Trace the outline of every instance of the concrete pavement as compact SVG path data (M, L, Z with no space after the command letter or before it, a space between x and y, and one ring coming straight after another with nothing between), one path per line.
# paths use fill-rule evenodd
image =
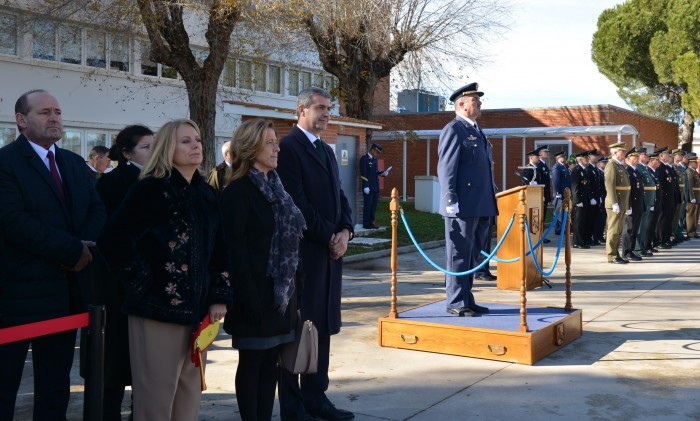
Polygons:
M392 420L436 421L440 420L700 420L700 240L692 240L640 262L614 266L606 262L604 247L572 250L573 306L583 310L584 332L582 337L532 366L422 352L379 347L377 343L377 319L389 313L390 273L388 257L346 263L343 293L343 331L332 339L330 399L339 407L355 412L357 421ZM239 420L234 387L237 353L230 348L230 338L222 332L208 355L207 380L210 389L204 392L200 420ZM399 310L444 298L443 277L414 252L400 255L398 281ZM543 288L528 292L528 305L564 306L564 267L563 255L551 279L554 289ZM518 304L518 292L497 290L494 282L475 281L476 300ZM18 403L17 420L31 419L31 377L28 363ZM81 420L82 380L77 376L77 359L69 420ZM551 266L556 241L545 246L544 267ZM444 247L428 250L430 257L442 265L444 261ZM274 418L279 419L276 405Z

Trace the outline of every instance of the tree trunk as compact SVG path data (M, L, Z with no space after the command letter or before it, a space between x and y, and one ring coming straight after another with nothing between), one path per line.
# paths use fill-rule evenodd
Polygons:
M680 147L687 152L690 152L692 147L694 131L694 123L695 117L688 111L684 109L684 116L681 133Z
M190 114L190 119L197 123L201 132L203 152L203 158L202 169L208 172L217 162L215 127L216 117L216 109L217 91L218 85L217 80L207 80L203 71L198 71L192 80L185 80L188 95Z

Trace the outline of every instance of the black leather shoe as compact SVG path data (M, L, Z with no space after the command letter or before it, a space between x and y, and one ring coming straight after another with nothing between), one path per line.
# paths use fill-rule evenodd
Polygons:
M623 259L620 257L616 257L615 259L611 260L609 260L609 263L618 264L627 264L628 262L628 261Z
M543 241L544 244L550 243L552 241L550 240L545 238Z
M652 248L648 250L653 253L658 253L659 251L659 250L655 248Z
M308 413L306 412L302 412L304 413L301 413L296 416L287 416L281 415L281 420L284 421L320 421L319 419L312 416Z
M590 249L590 246L586 245L574 245L571 247L575 248L580 249Z
M468 308L474 312L477 313L488 313L489 311L490 310L486 307L477 305L478 304L473 304L468 307Z
M326 403L313 410L307 410L311 415L317 418L324 419L330 421L338 421L349 420L354 418L354 414L349 411L337 408L331 403Z
M634 261L642 261L643 259L635 254L634 253L630 253L623 257L627 260Z
M472 317L474 316L474 312L468 307L461 307L457 308L451 308L447 309L447 313L453 315L460 317Z
M496 281L497 279L497 277L489 273L477 273L476 275L475 273L474 279L479 280L492 281Z
M645 257L652 257L654 254L649 251L646 251L640 254L642 255L640 256Z
M671 249L672 247L673 246L667 243L663 243L658 246L659 249Z

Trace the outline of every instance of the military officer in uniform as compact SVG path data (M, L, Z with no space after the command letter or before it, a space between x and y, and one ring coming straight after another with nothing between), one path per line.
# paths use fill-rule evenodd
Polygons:
M542 175L540 171L538 171L538 166L540 162L539 154L539 150L535 149L526 153L528 160L528 164L524 167L522 167L522 177L521 177L523 185L543 185L543 180Z
M612 156L605 169L605 184L607 194L605 204L607 216L606 251L608 263L625 264L629 262L622 258L619 253L620 237L623 227L625 216L631 214L630 203L630 183L628 174L625 168L624 160L626 152L624 142L619 142L609 146Z
M366 229L378 228L375 223L375 216L378 198L379 188L378 176L385 177L389 174L389 170L379 170L376 155L381 153L383 149L380 145L373 143L370 148L367 154L363 155L360 159L360 177L362 182L364 203L363 212L363 227Z
M561 151L555 155L556 163L551 170L551 175L554 192L555 195L553 207L555 213L562 208L564 194L564 190L568 187L571 191L571 172L566 164L566 160L567 156L565 151ZM561 235L563 215L560 214L555 226L555 235Z
M698 211L700 207L700 175L697 170L698 167L697 156L694 152L687 155L688 161L687 175L688 177L689 201L687 205L686 217L687 231L688 238L693 239L700 238L697 233Z
M649 155L649 160L647 170L654 180L656 186L654 202L649 216L649 220L645 237L646 239L645 250L649 253L657 253L659 250L653 247L657 245L656 238L656 234L659 221L663 206L663 192L660 177L662 172L658 169L663 165L660 161L658 153L654 152Z
M674 161L673 167L679 182L680 203L676 207L676 212L674 215L674 221L672 225L672 235L676 244L688 239L683 233L685 226L686 207L689 200L688 180L686 171L688 162L685 151L684 151L679 148L673 151Z
M644 186L641 175L637 171L636 167L639 162L638 156L641 148L633 147L626 152L626 169L628 174L630 186L630 207L627 214L624 219L623 228L621 237L622 255L624 259L632 261L641 261L642 257L634 252L638 233L642 217L645 211L644 190Z
M572 221L573 235L573 247L587 249L591 247L586 244L585 232L587 232L586 227L590 218L588 214L594 209L591 205L591 193L589 183L589 178L587 177L588 167L588 157L589 151L585 151L576 154L576 163L571 170L572 201L573 201Z
M601 204L601 193L603 181L601 176L597 168L597 164L599 156L597 149L589 150L587 175L589 182L589 186L591 193L591 198L590 203L593 208L590 211L588 215L588 223L586 227L587 230L585 234L586 244L593 246L602 245L602 243L597 241L594 237L594 229L600 213L599 211Z
M656 197L656 181L648 166L649 162L649 157L646 148L638 148L639 156L639 161L636 166L637 173L641 179L643 185L644 195L644 205L645 209L642 215L635 245L634 253L642 257L647 257L654 256L652 252L647 249L647 233L651 216L655 208L654 205Z
M541 226L544 226L549 204L551 203L551 173L547 163L550 153L547 145L544 145L538 148L539 157L538 170L541 179L544 186L543 196L544 202L542 216ZM545 238L542 242L549 243L549 239Z
M680 199L679 189L676 174L672 167L673 159L670 155L668 147L662 147L656 151L662 164L657 171L662 188L663 194L663 201L662 210L659 219L659 223L657 227L655 243L656 247L660 249L671 249L673 245L670 240L671 234L671 227L673 220L676 205Z
M605 234L607 217L604 202L606 195L604 180L604 170L607 165L608 159L607 155L601 157L597 157L596 168L598 179L598 192L600 196L595 211L596 212L595 221L593 225L592 244L599 245L605 245Z
M449 272L462 272L473 269L477 264L482 246L487 239L492 218L498 215L495 195L496 187L493 176L493 161L491 144L478 126L476 120L481 114L481 97L484 93L479 91L477 83L471 83L456 90L449 98L455 105L456 117L445 126L440 133L438 147L438 174L441 192L440 214L445 218L446 249L446 267ZM470 317L478 313L489 312L488 308L476 304L472 291L473 275L454 276L446 274L446 309L448 314L465 317Z

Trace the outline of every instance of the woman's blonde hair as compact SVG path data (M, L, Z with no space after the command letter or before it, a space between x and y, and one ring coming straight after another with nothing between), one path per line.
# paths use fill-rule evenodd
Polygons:
M232 137L230 150L232 162L231 167L235 170L227 173L227 184L246 175L252 166L259 151L263 148L267 130L271 129L275 132L273 122L262 119L252 119L244 122L237 128Z
M151 176L158 178L168 178L172 172L174 152L177 145L177 129L181 126L187 124L194 128L198 135L202 136L198 126L194 121L187 119L176 119L165 124L158 130L154 138L151 156L141 172L140 178Z

